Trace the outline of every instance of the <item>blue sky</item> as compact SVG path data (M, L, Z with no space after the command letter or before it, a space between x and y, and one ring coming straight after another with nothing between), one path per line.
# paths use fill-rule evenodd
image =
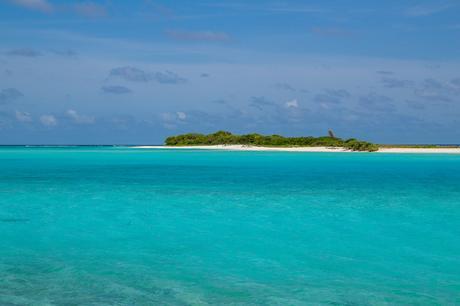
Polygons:
M330 127L340 137L356 137L383 143L460 143L460 3L456 1L187 1L112 0L90 1L26 0L5 0L0 2L0 144L159 144L166 136L186 132L211 132L223 129L238 133L254 132L289 135L324 135Z

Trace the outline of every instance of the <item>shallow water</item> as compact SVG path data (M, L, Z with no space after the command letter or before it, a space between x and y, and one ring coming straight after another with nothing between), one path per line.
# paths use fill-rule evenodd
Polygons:
M200 305L204 304L325 305L451 305L460 304L460 155L433 155L346 153L237 152L154 150L123 148L0 148L0 305L36 305L130 305L135 304Z

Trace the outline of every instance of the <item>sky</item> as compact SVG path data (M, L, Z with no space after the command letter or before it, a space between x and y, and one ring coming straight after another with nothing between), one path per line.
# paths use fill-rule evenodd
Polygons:
M460 144L460 1L427 0L283 1L222 1L200 0L193 1L117 0L84 1L34 0L0 0L0 144L161 144L166 136L189 132L211 133L220 130L242 133L280 134L287 136L322 136L330 129L341 138L353 137L380 143L419 143Z

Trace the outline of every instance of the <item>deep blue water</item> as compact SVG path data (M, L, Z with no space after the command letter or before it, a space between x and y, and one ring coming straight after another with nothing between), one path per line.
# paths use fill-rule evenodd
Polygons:
M128 148L34 148L0 147L0 305L203 305L207 304L260 305L460 305L460 155L450 155L343 153L221 152L191 150L148 150Z

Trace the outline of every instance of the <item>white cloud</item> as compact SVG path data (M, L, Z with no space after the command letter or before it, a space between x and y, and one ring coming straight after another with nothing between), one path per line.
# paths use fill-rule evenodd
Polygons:
M48 126L56 126L58 123L56 118L52 115L43 115L40 117L40 121L43 125Z
M10 0L10 2L14 4L28 9L41 11L42 12L49 12L53 11L53 6L46 0Z
M93 117L79 114L77 111L70 109L66 112L67 117L69 117L74 123L81 124L92 124L95 122L95 118Z
M186 113L182 112L178 112L176 113L178 118L178 119L183 120L185 120L187 117Z
M175 123L176 116L174 114L170 113L163 113L161 114L160 115L161 119L163 122L163 127L165 127L167 129L174 129L177 127Z
M163 122L163 126L168 129L174 129L178 127L178 125L186 123L183 121L187 118L187 114L184 112L179 112L181 111L173 113L174 112L168 112L160 114L160 117Z
M294 100L291 100L285 103L285 106L288 108L298 108L299 104L298 106L298 102L297 99L292 99Z
M164 113L160 114L161 119L164 121L174 121L175 117L176 116L172 116L174 115L170 113Z
M31 117L30 113L26 112L16 111L15 114L17 121L22 122L30 122L32 121L32 117Z

